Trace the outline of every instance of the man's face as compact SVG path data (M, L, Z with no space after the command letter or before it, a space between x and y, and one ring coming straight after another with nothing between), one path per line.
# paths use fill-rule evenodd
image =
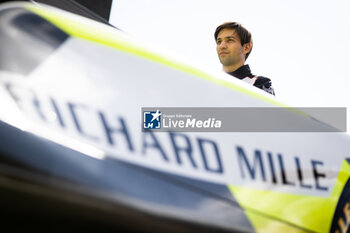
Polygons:
M234 29L229 29L225 28L220 31L218 35L216 43L217 43L217 48L216 46L218 56L220 61L224 67L236 67L238 68L245 63L245 50L241 44L241 42L237 34Z

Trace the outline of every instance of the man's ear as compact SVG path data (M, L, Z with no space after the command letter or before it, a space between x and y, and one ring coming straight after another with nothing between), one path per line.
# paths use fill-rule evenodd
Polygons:
M254 43L250 42L243 45L243 50L244 54L246 54L250 52L252 48L253 44Z

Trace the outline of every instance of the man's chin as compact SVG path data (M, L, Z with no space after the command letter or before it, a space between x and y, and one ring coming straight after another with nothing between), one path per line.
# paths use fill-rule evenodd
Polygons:
M228 66L232 65L232 63L226 60L222 59L220 59L221 64L224 66Z

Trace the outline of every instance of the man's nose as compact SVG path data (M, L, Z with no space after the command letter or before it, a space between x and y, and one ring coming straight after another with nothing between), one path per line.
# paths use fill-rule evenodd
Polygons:
M224 41L222 41L219 46L219 48L227 48L227 43Z

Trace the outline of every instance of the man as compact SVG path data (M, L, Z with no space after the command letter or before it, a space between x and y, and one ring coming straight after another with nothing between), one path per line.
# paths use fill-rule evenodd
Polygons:
M275 96L274 90L270 79L262 76L256 76L252 74L249 65L244 65L246 60L251 52L253 45L251 34L249 31L240 24L235 22L227 22L217 27L214 34L217 45L217 52L219 59L223 66L223 71L235 77L251 84Z

